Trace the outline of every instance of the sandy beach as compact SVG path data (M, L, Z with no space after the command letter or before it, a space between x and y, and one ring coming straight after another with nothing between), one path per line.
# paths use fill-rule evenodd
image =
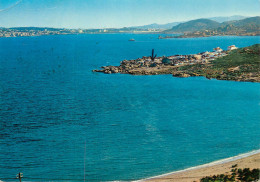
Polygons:
M213 175L222 174L230 174L233 165L237 165L236 169L237 168L248 168L252 169L256 168L260 168L260 150L256 150L258 151L255 151L229 158L217 161L199 166L194 167L183 170L157 176L146 179L140 181L159 182L194 182L194 181L199 182L202 177Z

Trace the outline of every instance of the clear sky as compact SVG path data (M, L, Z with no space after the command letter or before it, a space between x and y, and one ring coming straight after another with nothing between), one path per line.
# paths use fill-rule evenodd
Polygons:
M234 15L253 16L259 16L260 8L260 0L0 0L0 27L36 26L45 27L70 28L117 28L129 26L144 25L154 23L159 23L159 24L211 17L220 16L230 16Z

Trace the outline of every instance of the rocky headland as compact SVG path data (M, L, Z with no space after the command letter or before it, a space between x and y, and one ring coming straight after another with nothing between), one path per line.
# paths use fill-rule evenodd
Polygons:
M215 48L212 52L204 52L196 54L188 55L176 55L164 57L157 57L154 54L154 50L152 50L152 55L148 57L144 57L133 60L122 60L119 66L104 66L99 70L93 70L93 72L100 72L108 74L119 73L125 74L140 75L150 75L167 74L171 74L175 77L180 77L203 76L209 79L213 78L221 80L247 81L252 82L260 82L260 43L255 45L243 48L237 48L233 45L228 47L228 50L223 50L219 47Z

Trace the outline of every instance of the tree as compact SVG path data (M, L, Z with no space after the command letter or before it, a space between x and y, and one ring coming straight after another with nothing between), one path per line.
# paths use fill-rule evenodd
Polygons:
M154 55L154 49L152 49L152 55L150 57L153 62L156 57L157 55L158 54Z

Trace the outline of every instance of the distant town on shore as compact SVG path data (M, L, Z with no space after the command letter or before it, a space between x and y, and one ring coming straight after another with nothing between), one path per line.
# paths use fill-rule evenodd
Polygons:
M158 37L159 39L170 38L181 38L198 37L221 36L229 35L242 36L255 36L260 35L260 16L253 17L234 16L230 17L218 17L206 19L198 19L185 22L176 22L165 24L152 24L143 26L116 28L92 29L73 29L59 28L37 27L22 27L4 28L0 28L0 37L11 37L32 36L53 35L76 34L95 34L118 33L129 33L152 34L154 33L159 34L163 34ZM170 34L180 34L173 36ZM171 35L164 35L169 34Z

